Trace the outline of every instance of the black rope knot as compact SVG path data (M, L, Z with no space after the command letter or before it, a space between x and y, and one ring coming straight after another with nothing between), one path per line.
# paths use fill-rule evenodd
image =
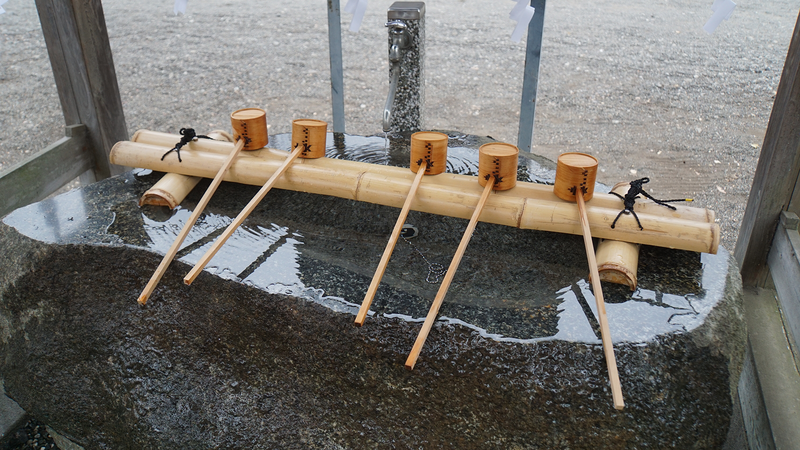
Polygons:
M673 199L661 200L653 197L643 189L643 185L651 181L647 176L640 179L629 182L630 187L624 196L612 191L610 193L620 198L623 202L623 209L617 215L611 225L612 230L617 222L623 214L628 215L633 215L640 230L644 230L637 214L634 210L635 201L643 196L659 205L666 207L672 210L676 210L676 208L668 203L673 202L680 202L682 201L691 202L693 199Z
M197 135L193 128L182 128L178 131L182 136L179 142L171 149L161 156L162 162L166 156L173 151L176 152L179 162L183 162L180 155L180 149L185 145L194 140L198 138L209 139L213 139L205 135Z

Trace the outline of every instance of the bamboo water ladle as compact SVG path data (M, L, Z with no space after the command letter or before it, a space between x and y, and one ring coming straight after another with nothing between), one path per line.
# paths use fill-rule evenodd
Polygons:
M444 172L446 168L447 148L448 138L446 134L436 132L424 131L415 133L411 136L411 163L410 167L416 174L400 213L375 273L355 320L355 324L359 326L363 325L388 263L399 237L423 175L435 175Z
M184 283L190 285L234 232L254 210L278 180L286 171L297 157L312 159L325 156L327 128L327 122L311 119L298 119L293 121L292 134L292 145L294 149L258 192L195 265L184 278Z
M150 296L177 253L181 245L189 233L220 184L224 175L228 170L241 150L254 150L264 147L268 142L268 137L265 111L257 108L248 108L235 111L231 115L231 121L235 134L236 144L219 170L182 229L167 252L138 299L139 305L145 305Z
M589 155L581 153L564 153L558 157L554 192L559 198L569 201L577 201L580 219L590 272L592 288L596 301L601 333L601 337L611 386L613 401L615 409L622 410L624 405L618 371L606 313L600 278L595 255L585 202L591 199L593 195L598 163L597 159Z
M516 184L519 149L511 144L499 143L490 143L479 147L479 172L478 181L484 189L468 225L435 298L418 336L405 364L407 369L413 370L422 348L435 321L441 306L476 226L481 213L492 190L507 190L513 188Z

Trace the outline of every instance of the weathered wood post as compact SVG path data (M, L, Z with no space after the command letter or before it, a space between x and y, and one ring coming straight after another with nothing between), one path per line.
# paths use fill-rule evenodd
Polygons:
M123 167L112 165L108 156L112 147L116 142L128 139L120 95L102 7L101 0L35 0L65 120L66 126L85 124L87 131L87 149L94 161L88 177L83 175L82 181L91 181L122 173L127 169Z
M762 286L768 276L767 257L779 219L781 211L788 210L795 212L800 202L792 201L800 172L800 135L797 131L800 126L800 61L800 17L798 17L779 84L742 223L738 237L734 255L740 267L743 284L747 286Z

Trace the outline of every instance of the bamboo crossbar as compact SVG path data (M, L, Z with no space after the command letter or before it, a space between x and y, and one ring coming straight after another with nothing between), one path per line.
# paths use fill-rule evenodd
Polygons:
M721 233L711 210L678 205L674 211L646 200L636 202L636 211L644 230L640 230L631 216L624 216L613 230L610 225L623 206L621 200L613 195L596 193L586 206L593 237L699 252L716 253ZM275 188L339 197L400 208L403 204L415 175L406 168L378 165L352 161L320 158L298 160L276 184ZM553 187L534 183L518 182L515 188L491 196L481 216L481 221L521 228L580 235L582 231L576 203L559 199L553 192ZM134 137L139 142L123 141L115 144L110 157L114 164L209 178L214 176L233 147L232 143L198 140L182 148L183 163L174 158L160 159L162 154L180 140L180 136L140 130ZM426 177L411 206L413 210L434 214L469 219L483 190L473 176L443 173ZM240 154L224 177L225 181L262 186L286 158L287 152L266 148Z

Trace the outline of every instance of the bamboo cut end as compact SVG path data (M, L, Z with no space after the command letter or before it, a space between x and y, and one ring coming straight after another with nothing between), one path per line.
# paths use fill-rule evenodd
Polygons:
M116 143L115 143L109 153L109 161L112 163L116 164L117 158L118 155L121 150L122 147L125 147L126 143L125 141L120 141Z
M490 178L494 177L494 190L508 190L516 186L519 150L515 145L504 143L486 143L479 148L479 182L481 186L485 187Z
M600 280L618 284L627 285L632 291L636 291L639 250L639 245L626 242L610 240L603 240L597 245L596 256Z
M710 246L709 253L713 254L717 254L719 246L720 240L720 228L718 224L712 222L710 224L712 237L712 241Z
M140 306L145 306L149 298L149 295L142 294L137 300Z
M267 128L266 113L263 109L257 108L246 108L235 111L231 115L231 122L234 133L234 139L237 141L241 139L245 139L245 144L242 150L254 150L262 148L268 144L268 133Z
M152 188L144 193L139 202L140 207L147 205L156 206L164 206L174 210L179 203L171 193L165 190Z
M302 151L298 157L308 159L314 159L324 157L326 153L327 122L314 119L297 119L292 122L292 148L301 147Z
M412 134L411 139L411 157L410 168L415 174L423 164L426 166L425 175L433 175L445 172L447 163L447 158L448 136L443 133L428 131L423 131Z
M554 193L560 198L567 201L576 201L576 192L581 191L584 201L589 201L593 196L595 182L597 173L598 161L595 157L584 153L578 153L573 152L562 154L558 157L554 189Z

